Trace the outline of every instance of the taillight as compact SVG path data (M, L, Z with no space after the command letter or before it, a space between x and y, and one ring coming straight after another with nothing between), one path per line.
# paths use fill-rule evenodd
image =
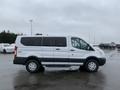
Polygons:
M14 58L16 58L17 54L17 46L15 46L14 53Z

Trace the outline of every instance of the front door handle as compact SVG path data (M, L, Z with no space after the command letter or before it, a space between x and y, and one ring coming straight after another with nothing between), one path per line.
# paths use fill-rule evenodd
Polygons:
M76 51L73 49L69 50L72 51Z
M56 50L61 50L58 48L56 48Z

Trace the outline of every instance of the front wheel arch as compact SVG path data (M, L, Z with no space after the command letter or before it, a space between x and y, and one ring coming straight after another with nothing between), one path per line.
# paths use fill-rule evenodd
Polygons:
M100 65L99 61L97 57L91 56L92 57L88 57L85 62L84 64L87 64L85 63L92 59L97 61L99 65Z

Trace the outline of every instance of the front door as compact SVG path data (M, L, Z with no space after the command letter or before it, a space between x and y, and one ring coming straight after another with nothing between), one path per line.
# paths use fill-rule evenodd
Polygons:
M85 61L87 54L88 54L92 51L89 50L90 48L89 44L88 44L83 40L79 38L73 37L71 39L71 43L70 54L69 59L70 57L70 62L75 63L77 63L81 64Z

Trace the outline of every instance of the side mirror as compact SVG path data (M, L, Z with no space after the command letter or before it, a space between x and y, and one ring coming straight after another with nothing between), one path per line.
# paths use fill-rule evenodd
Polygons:
M91 51L95 51L94 50L91 46L88 46L87 50Z

